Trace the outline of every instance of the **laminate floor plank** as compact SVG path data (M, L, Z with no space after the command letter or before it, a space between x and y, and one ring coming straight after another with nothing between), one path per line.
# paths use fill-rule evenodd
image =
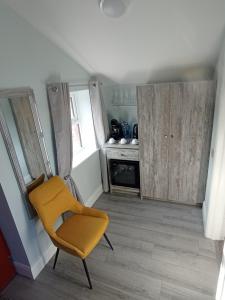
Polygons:
M110 217L110 223L107 234L113 245L115 250L111 250L103 238L86 260L93 285L93 290L89 290L86 277L81 260L64 252L60 251L56 269L52 271L53 257L35 281L17 276L4 291L1 298L6 300L54 300L79 300L117 300L210 300L215 299L216 286L219 269L216 242L204 238L201 210L200 208L177 204L150 200L140 200L140 198L117 195L103 194L96 203L95 207L106 211Z
M181 286L192 289L196 291L202 291L208 295L214 294L214 289L211 288L213 282L215 284L214 280L215 276L204 265L204 270L196 267L194 268L185 263L181 264L179 260L176 262L174 259L171 263L164 259L159 258L161 257L154 258L151 252L147 253L143 251L140 256L140 251L132 249L132 248L128 251L119 246L113 255L107 255L105 262L114 266L122 267L127 269L127 273L132 272L137 273L137 277L143 274L147 275L151 278L156 278L160 280L169 280L174 283L174 282ZM101 256L104 256L105 248L103 251L100 247L96 248L96 252L101 252ZM95 259L94 252L91 258Z
M197 239L192 239L187 237L177 236L172 234L159 232L152 230L145 229L141 228L136 228L132 230L130 226L126 225L122 225L117 223L111 222L110 226L107 231L116 235L120 235L141 241L153 243L155 245L159 245L163 246L174 249L172 248L187 250L190 252L197 253L199 252L198 243Z
M186 228L174 225L164 224L163 222L150 220L146 219L141 219L138 217L131 215L126 215L118 213L116 213L109 211L109 215L114 222L123 225L127 225L131 227L136 228L145 229L158 232L159 234L162 233L167 233L183 237L189 237L194 239L194 238L198 239L202 237L202 231L200 230L194 230L191 228Z
M211 300L216 298L214 298L205 294L201 293L200 293L190 289L179 286L169 282L163 281L162 284L161 291L160 300L203 300Z

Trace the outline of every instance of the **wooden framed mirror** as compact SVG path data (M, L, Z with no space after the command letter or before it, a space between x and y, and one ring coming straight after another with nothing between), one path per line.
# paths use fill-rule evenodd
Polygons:
M35 215L35 213L28 200L28 190L38 182L38 178L45 180L52 176L52 172L48 156L46 149L45 142L37 107L33 91L31 88L17 88L13 89L6 89L0 90L0 130L17 180L19 185L20 190L29 214L31 218Z

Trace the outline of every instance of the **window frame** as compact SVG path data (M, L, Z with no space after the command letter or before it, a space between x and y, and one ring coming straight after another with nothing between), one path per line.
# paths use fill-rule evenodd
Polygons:
M73 153L76 154L80 153L84 148L82 141L82 137L80 128L81 126L79 118L79 114L78 113L76 99L75 94L74 96L70 94L70 102L71 108L70 113L71 111L71 127L73 130L73 125L76 125L78 128L78 133L79 137L78 137L80 145L79 149L76 151L74 151L73 142L73 131L72 134L72 143Z
M70 91L70 101L71 109L70 107L71 117L71 129L74 121L79 127L79 139L81 147L80 147L78 151L74 151L74 140L72 135L72 145L73 157L72 168L76 167L97 151L99 151L96 140L96 136L95 132L94 123L91 104L89 89L88 85L84 87L85 86L76 86L75 88L71 84ZM88 100L90 104L89 111L91 117L91 121L93 128L93 141L94 141L92 146L86 145L86 138L81 135L85 134L83 131L86 126L84 125L83 116L83 112L80 106L80 103L79 92L84 91L84 90L88 92ZM76 96L76 92L77 94L78 92L77 97Z

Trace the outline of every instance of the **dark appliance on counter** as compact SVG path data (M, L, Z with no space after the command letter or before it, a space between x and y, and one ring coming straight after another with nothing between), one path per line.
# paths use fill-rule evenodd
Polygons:
M115 119L112 119L111 122L111 137L115 139L116 140L121 140L119 139L123 138L123 133L121 124Z
M130 125L127 123L129 122L123 121L121 123L122 133L123 131L123 136L125 139L129 139L130 137L131 130L130 129Z
M110 159L109 163L110 165L110 172L111 184L117 186L121 186L139 189L140 187L140 179L139 166L139 162L137 161L124 160Z
M133 139L138 139L138 124L134 124L133 129Z

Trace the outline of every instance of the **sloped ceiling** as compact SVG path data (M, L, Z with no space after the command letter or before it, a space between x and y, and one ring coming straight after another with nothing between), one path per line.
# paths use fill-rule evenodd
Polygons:
M223 33L225 22L225 0L124 0L128 6L127 14L118 19L111 19L106 17L100 12L97 0L5 0L14 10L76 60L92 74L99 74L115 82L126 83L143 83L153 80L164 79L164 77L174 76L184 69L190 70L200 67L211 67L215 66Z

